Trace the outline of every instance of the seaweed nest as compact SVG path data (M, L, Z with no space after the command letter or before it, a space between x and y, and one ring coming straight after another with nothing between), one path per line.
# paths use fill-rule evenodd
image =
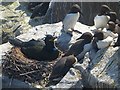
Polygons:
M20 48L16 47L13 47L10 52L6 53L6 55L2 58L3 60L2 66L3 68L3 75L6 75L10 77L11 78L15 78L20 80L26 82L33 84L37 84L43 86L45 86L48 82L49 74L50 76L53 67L56 61L48 62L43 61L39 61L31 59L29 59L26 57L24 55L21 51Z

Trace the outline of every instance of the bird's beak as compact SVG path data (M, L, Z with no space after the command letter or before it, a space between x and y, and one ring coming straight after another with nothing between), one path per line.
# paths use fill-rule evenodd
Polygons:
M58 37L54 37L48 41L53 41L54 43L54 40Z

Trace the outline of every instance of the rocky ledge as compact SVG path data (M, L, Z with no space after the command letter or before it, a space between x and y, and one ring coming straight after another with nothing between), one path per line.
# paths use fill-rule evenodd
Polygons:
M119 77L120 71L120 60L119 62L120 55L120 51L119 47L114 48L110 46L110 47L103 49L99 50L96 54L94 59L90 62L89 56L88 52L85 56L84 61L82 64L77 63L74 67L75 68L71 68L67 74L64 77L56 86L46 87L49 88L54 88L52 89L59 88L78 88L82 89L83 87L90 88L119 88L120 84L120 75ZM30 29L26 32L16 37L23 41L28 41L33 38L36 39L40 39L44 37L46 33L49 34L54 34L58 37L59 45L63 50L67 48L63 48L66 47L68 47L74 43L79 36L82 34L74 32L72 37L66 34L61 32L62 27L62 23L61 22L53 24L48 24L40 25ZM9 44L9 42L6 43L1 45L0 46L1 54L2 56L6 55L6 53L11 51L11 49L13 46ZM75 29L83 33L86 32L91 32L89 26L84 25L78 22L76 23ZM3 85L8 85L11 81L7 78L3 78ZM41 88L45 88L36 83L36 85L32 85L32 87ZM13 87L12 85L17 88L18 86L14 84L12 84L11 83L11 87ZM12 82L12 83L16 83L13 79ZM8 80L8 82L4 82L4 80ZM4 58L4 61L1 61L1 63L4 62L5 60ZM21 88L23 87L21 83ZM28 87L29 89L29 86Z

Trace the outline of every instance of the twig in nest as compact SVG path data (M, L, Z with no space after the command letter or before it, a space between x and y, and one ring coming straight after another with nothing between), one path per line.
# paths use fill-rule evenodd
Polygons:
M20 71L19 67L17 66L15 66L18 71Z
M40 70L35 70L37 71L32 71L20 74L20 76L30 74L38 71Z
M25 76L32 80L32 78L30 76L26 75Z

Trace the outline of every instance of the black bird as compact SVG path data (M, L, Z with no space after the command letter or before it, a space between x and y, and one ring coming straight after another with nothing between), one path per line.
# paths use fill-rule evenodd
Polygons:
M56 59L59 55L59 51L55 48L54 43L54 39L56 38L51 35L46 35L44 42L43 40L38 40L40 41L36 40L33 39L27 42L22 42L21 40L14 38L16 39L12 38L9 38L9 42L13 45L19 47L21 47L21 52L27 57L31 59L35 59L41 61L51 61Z
M86 33L82 33L84 34L79 38L77 39L78 41L73 44L70 48L65 54L64 56L67 56L72 55L76 56L81 53L84 49L84 47L85 45L90 43L91 42L93 37L91 33L87 32Z
M45 86L47 87L51 85L55 85L61 81L61 80L67 73L70 69L70 68L74 66L73 65L76 61L77 63L77 59L72 55L64 57L63 57L58 60L54 66L51 74L49 78L49 83Z
M30 18L32 19L36 17L46 16L45 15L49 7L49 3L51 2L42 2L41 4L37 5L34 9Z

